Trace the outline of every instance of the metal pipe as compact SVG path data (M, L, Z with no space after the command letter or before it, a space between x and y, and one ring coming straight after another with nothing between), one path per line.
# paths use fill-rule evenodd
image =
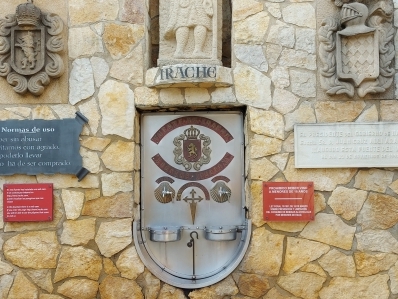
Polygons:
M187 245L190 249L192 246L193 250L193 255L192 259L193 265L193 272L192 279L195 280L196 280L195 269L195 254L194 237L192 236L195 232L197 240L198 238L198 233L195 231L194 231L190 233L191 240L187 243Z

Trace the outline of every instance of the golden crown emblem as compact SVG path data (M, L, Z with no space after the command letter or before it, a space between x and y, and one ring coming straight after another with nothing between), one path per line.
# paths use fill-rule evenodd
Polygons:
M184 129L184 133L188 140L189 139L197 139L198 135L200 134L200 130L195 128L192 125L191 127L185 130Z
M41 10L31 3L25 3L18 5L16 11L16 16L18 24L19 25L29 25L38 26L40 23L41 14Z

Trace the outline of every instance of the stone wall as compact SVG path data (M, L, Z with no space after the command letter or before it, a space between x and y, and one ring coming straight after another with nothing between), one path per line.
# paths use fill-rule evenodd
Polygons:
M51 119L72 118L78 110L90 120L81 133L81 153L84 165L91 173L79 183L73 175L17 175L0 177L0 194L5 183L54 183L54 220L50 222L20 223L4 223L0 217L0 299L120 298L192 298L331 299L393 299L398 295L398 173L396 169L295 169L293 125L299 123L368 122L398 121L396 100L351 100L347 98L317 100L324 97L321 90L317 89L318 75L316 6L330 0L232 0L232 66L229 71L234 83L229 88L199 83L159 89L150 87L146 79L147 70L152 66L151 38L156 26L150 27L150 18L155 15L157 1L131 0L35 0L34 4L44 11L58 13L67 25L68 45L63 54L69 59L69 71L52 83L49 93L39 97L17 96L1 77L0 119ZM145 110L242 109L246 107L245 129L246 145L246 197L253 225L252 239L245 258L232 275L212 286L188 292L163 283L148 271L138 257L132 238L131 221L139 217L140 191L140 136L139 112ZM262 181L314 181L316 220L308 223L264 222L262 212ZM13 13L22 0L0 1L0 17Z

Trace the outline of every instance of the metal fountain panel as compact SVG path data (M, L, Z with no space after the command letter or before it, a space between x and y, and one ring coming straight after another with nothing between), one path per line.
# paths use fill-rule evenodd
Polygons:
M241 112L209 113L144 113L141 120L142 159L141 202L141 220L134 223L134 237L139 254L148 268L162 280L172 285L185 288L196 288L213 284L230 274L241 260L247 248L250 237L250 221L246 219L244 192L244 162L243 118Z

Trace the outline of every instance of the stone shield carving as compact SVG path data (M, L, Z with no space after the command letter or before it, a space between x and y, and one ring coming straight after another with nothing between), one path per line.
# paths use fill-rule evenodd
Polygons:
M319 56L321 63L321 85L328 95L345 94L350 97L354 97L355 93L360 97L364 97L368 94L382 93L388 89L393 82L395 71L392 64L395 54L393 40L395 31L392 25L393 7L391 1L375 1L368 5L363 3L347 1L335 1L336 6L341 7L339 18L330 17L323 20L319 32Z
M60 77L64 72L64 66L61 58L59 54L64 48L64 43L61 35L63 30L63 23L60 17L51 13L44 13L32 3L23 3L18 6L14 15L7 15L4 19L0 19L0 76L6 77L8 83L14 87L14 91L20 94L29 92L37 96L42 94L46 85L50 84L50 79Z

